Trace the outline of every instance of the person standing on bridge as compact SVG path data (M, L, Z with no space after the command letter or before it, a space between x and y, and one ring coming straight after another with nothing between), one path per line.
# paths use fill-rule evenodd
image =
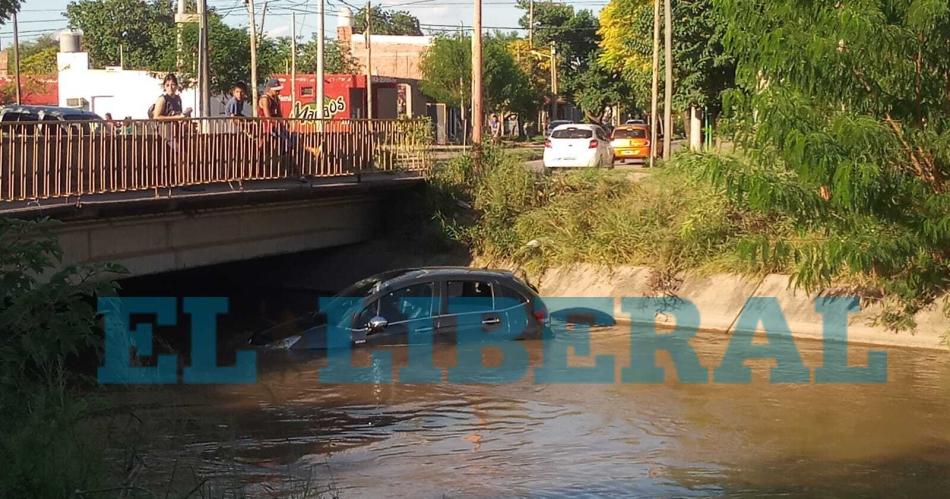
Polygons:
M269 79L264 86L264 94L259 100L258 104L260 117L264 118L263 126L265 130L270 129L270 134L279 144L280 155L284 156L296 149L297 141L297 136L291 133L287 128L283 118L280 102L280 91L282 87L278 79ZM302 170L302 158L291 157L288 170L291 176L297 176L299 181L304 182L308 181ZM316 156L321 155L322 147L303 147L306 151Z
M191 113L191 109L183 110L181 97L178 93L179 83L176 75L169 73L163 80L163 85L164 93L159 96L149 111L149 118L158 121L180 120L189 117Z
M241 118L246 116L244 112L244 105L246 101L246 91L243 83L239 83L233 87L231 98L227 101L225 112L228 117Z
M181 97L178 93L179 83L175 74L169 72L163 80L163 93L148 110L149 118L163 124L159 125L159 132L165 139L172 151L179 151L184 134L183 121L191 115L191 108L183 110ZM167 159L172 163L167 165L168 170L167 174L170 181L187 183L191 176L191 172L181 172L180 165L174 166L182 160L179 154Z

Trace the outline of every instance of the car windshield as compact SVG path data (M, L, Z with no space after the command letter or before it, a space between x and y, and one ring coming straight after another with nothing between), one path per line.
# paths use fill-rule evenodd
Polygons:
M635 128L631 129L616 129L613 134L613 139L624 139L637 138L639 139L646 138L646 130L641 128Z
M559 139L582 139L591 138L593 135L593 131L586 128L577 128L572 127L556 130L552 134L552 138Z
M380 284L404 272L402 271L394 271L376 275L360 280L339 292L324 306L320 306L320 312L316 315L321 322L327 319L324 314L327 311L343 306L349 306L340 316L340 326L348 326L348 322L354 313L358 313L362 305L361 299L371 295L377 291Z

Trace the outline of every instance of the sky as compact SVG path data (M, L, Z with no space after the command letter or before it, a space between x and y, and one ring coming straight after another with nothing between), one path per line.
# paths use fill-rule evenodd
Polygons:
M309 39L317 26L317 0L255 0L258 26L263 16L264 30L272 36L290 36L293 11L297 13L298 34L302 40ZM405 10L419 18L424 30L446 30L459 25L472 26L472 0L385 0L380 4L393 10ZM66 27L66 19L62 14L70 0L23 0L19 17L19 28L21 41L26 41L46 33L53 33ZM511 31L518 26L518 20L524 12L515 7L515 0L483 0L483 24L487 29L500 28L504 31ZM234 26L245 26L249 23L244 0L208 0L209 7L219 10L227 23ZM362 6L359 0L326 0L325 26L329 36L334 37L338 12L346 5ZM589 9L597 13L608 0L576 0L563 3L574 5L576 9ZM6 46L12 42L12 26L8 23L0 27L0 46ZM262 14L266 3L266 14Z

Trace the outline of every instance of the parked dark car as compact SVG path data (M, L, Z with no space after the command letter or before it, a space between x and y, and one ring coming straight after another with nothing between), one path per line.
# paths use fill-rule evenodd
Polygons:
M545 138L550 137L554 129L561 125L570 124L576 123L572 120L551 120L548 124L545 130Z
M311 325L305 329L296 323L299 333L287 336L286 328L268 330L254 336L250 343L292 349L325 349L338 345L364 345L405 344L411 341L410 334L421 334L425 341L454 341L461 335L483 333L502 334L513 339L540 338L548 322L548 311L536 291L508 271L475 269L460 267L433 267L389 271L361 280L341 292L311 319ZM328 343L327 335L330 331L343 337Z
M50 125L63 126L72 126L85 132L94 131L105 121L99 115L85 110L65 107L26 105L9 105L0 107L0 123L5 128L16 125L17 133L33 133L37 127L37 122L43 122L42 128Z

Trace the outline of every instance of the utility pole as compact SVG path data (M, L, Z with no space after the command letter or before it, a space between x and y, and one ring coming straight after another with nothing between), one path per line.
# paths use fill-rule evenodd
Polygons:
M558 90L556 44L552 41L550 44L550 54L551 76L552 106L551 116L549 118L549 123L552 121L557 120L558 106Z
M251 80L250 84L251 88L253 104L252 109L252 117L258 117L258 91L257 68L257 35L255 17L254 0L246 0L248 8L251 58Z
M658 134L657 129L659 123L657 119L658 103L658 82L659 60L660 28L660 0L654 0L653 39L652 80L651 106L650 119L651 137L650 141L651 147L651 153L649 159L649 164L651 168L654 166Z
M297 35L296 12L292 12L292 28L291 51L291 72L291 114L296 110L297 97L296 86L297 67L296 63L297 41Z
M319 11L318 14L317 47L316 88L316 102L319 121L317 123L318 131L322 131L322 121L325 117L324 111L325 107L325 90L324 86L325 58L325 0L318 0Z
M529 49L533 48L533 41L534 19L534 0L530 0L529 5L529 31L528 35L529 43Z
M673 129L672 120L672 67L673 63L672 54L672 17L671 0L664 0L664 7L665 13L664 18L665 34L665 88L664 111L664 160L669 160L671 156L671 145Z
M482 0L474 0L473 17L472 50L472 100L471 104L472 112L472 134L473 144L477 147L480 145L482 138L483 119L482 114L483 94L482 96Z
M197 7L199 19L199 116L203 118L210 116L210 87L209 83L210 75L209 66L208 21L207 0L198 0Z
M19 46L18 23L16 11L12 14L14 45L14 55L15 63L14 67L16 84L16 103L21 105L21 82L20 65Z
M371 31L371 2L368 0L366 5L365 20L365 42L367 49L367 80L366 84L367 94L367 119L373 119L373 96L372 73L372 54Z
M262 17L260 25L258 27L259 30L258 35L259 38L263 38L264 32L264 27L266 19L266 15L269 2L269 0L264 2L262 10Z

